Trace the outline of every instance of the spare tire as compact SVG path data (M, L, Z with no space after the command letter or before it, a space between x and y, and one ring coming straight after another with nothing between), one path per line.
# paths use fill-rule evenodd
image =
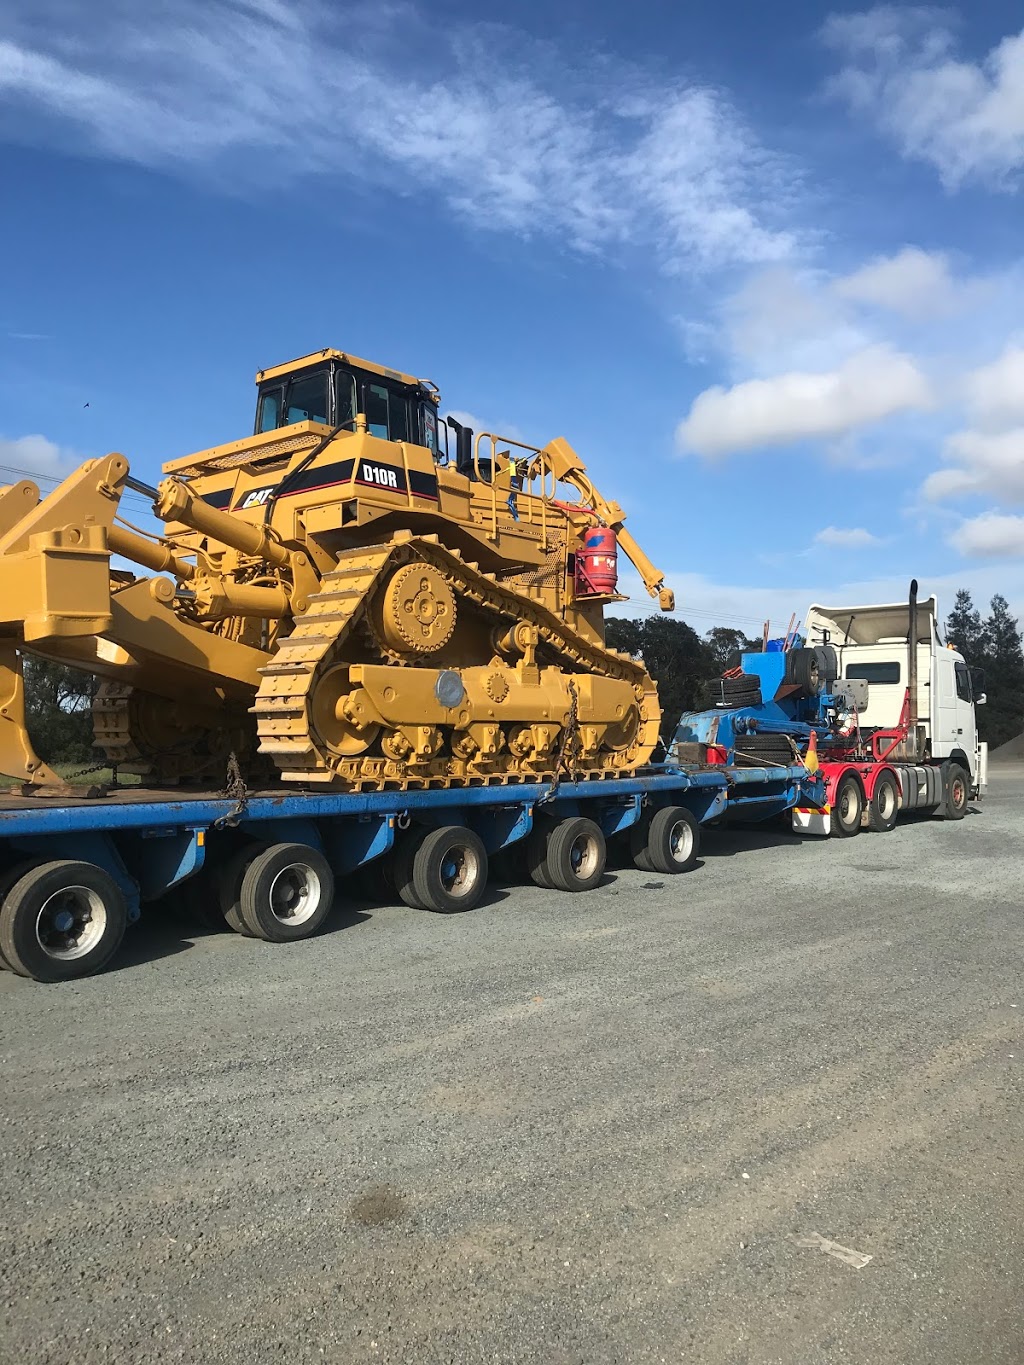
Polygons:
M816 650L812 648L796 648L789 651L786 656L785 680L786 684L798 687L805 696L812 697L817 694L821 680Z
M813 651L818 665L819 683L820 687L826 687L837 679L839 675L838 657L835 648L829 645L815 646Z

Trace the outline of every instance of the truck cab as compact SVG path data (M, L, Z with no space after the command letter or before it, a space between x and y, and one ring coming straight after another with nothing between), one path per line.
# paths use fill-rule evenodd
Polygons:
M910 607L906 603L851 606L810 606L806 620L806 636L809 646L828 645L836 652L838 683L850 681L863 698L866 683L867 700L857 705L856 719L863 732L894 729L900 722L910 681ZM917 720L927 760L956 759L969 771L975 791L984 787L987 775L987 745L978 741L976 706L985 702L982 670L972 669L958 650L944 643L939 634L937 597L933 596L916 604Z

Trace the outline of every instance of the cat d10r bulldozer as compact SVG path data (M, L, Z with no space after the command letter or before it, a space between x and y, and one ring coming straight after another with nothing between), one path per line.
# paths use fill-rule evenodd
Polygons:
M530 780L552 775L570 759L573 773L586 777L631 770L647 762L657 741L660 711L655 685L641 663L605 647L603 607L616 599L615 552L621 546L665 611L674 605L662 577L623 528L623 510L598 494L575 451L561 438L539 448L439 419L439 394L432 384L331 349L259 373L255 434L166 464L157 489L132 477L126 457L115 453L83 465L42 501L30 480L0 490L0 771L38 790L61 784L36 755L26 732L21 657L26 652L86 669L101 680L93 706L95 742L108 761L160 782L222 780L231 753L250 783L269 777L350 789ZM128 487L151 497L162 535L144 534L121 519L120 498ZM151 571L147 578L118 566L126 561Z

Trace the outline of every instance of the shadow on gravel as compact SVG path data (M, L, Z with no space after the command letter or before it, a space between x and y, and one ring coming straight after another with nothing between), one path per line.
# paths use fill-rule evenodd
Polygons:
M746 826L738 825L703 831L700 851L708 858L737 856L775 847L802 848L824 842L821 838L801 837L784 826L758 825Z
M207 936L208 930L169 917L161 917L155 914L147 918L145 911L142 919L127 931L121 947L103 974L109 974L179 954L193 947L194 939Z

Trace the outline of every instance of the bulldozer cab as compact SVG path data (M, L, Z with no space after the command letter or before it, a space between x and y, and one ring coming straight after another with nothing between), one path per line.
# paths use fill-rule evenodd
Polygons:
M433 385L339 352L328 351L259 373L255 434L260 434L309 420L337 430L354 430L357 412L365 415L369 434L393 442L410 442L430 450L436 462L447 463L447 438L443 440L444 450L439 449L438 394Z

